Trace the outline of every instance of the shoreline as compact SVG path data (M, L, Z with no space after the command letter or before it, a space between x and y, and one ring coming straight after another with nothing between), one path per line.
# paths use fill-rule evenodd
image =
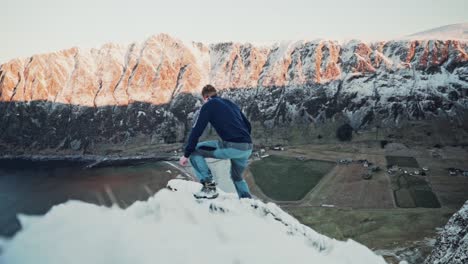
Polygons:
M84 154L56 155L36 155L38 154L30 155L4 155L0 156L0 168L3 163L11 166L11 162L15 161L18 162L42 163L53 162L64 162L71 165L82 165L84 169L88 169L100 167L133 165L143 163L145 162L172 161L178 160L178 157L173 154L165 153L159 153L155 154L133 155L106 155Z

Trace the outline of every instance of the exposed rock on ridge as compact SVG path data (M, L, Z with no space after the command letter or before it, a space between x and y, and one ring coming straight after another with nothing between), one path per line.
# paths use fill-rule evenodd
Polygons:
M432 251L430 256L425 260L425 264L463 264L468 262L468 200L461 209L451 217L441 233L440 234Z

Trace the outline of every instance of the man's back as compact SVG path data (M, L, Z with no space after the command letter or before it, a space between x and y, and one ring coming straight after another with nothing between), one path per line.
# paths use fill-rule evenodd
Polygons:
M194 123L193 127L188 140L188 143L185 149L185 157L189 157L194 150L199 138L209 122L214 128L223 141L226 141L240 143L252 143L250 135L251 131L251 127L250 123L237 105L227 99L224 99L217 96L213 96L201 107L198 117Z
M211 98L209 102L207 102L206 107L208 107L208 111L210 112L210 119L209 121L215 129L218 134L224 141L237 142L243 142L252 143L250 135L251 129L249 121L245 117L238 106L230 100L222 98L216 96Z

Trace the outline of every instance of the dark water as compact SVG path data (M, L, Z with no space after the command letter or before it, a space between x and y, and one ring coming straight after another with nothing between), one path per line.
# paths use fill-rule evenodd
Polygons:
M127 207L137 200L145 200L151 195L165 186L166 182L180 174L174 168L165 163L159 162L127 166L97 168L93 169L84 169L85 163L64 161L35 162L20 160L13 160L0 162L0 236L10 237L22 228L16 216L19 213L31 215L43 215L53 206L71 200L79 200L99 205L108 206L115 204L123 208Z

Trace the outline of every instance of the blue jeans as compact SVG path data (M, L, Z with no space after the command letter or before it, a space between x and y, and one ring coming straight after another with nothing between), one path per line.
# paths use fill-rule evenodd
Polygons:
M230 175L238 194L239 198L252 198L247 184L243 178L242 175L247 166L248 160L252 152L252 143L239 143L223 141L218 141L206 141L198 143L195 150L190 157L190 161L197 177L201 183L213 181L213 176L209 168L205 159L207 157L219 159L231 159L231 166Z

